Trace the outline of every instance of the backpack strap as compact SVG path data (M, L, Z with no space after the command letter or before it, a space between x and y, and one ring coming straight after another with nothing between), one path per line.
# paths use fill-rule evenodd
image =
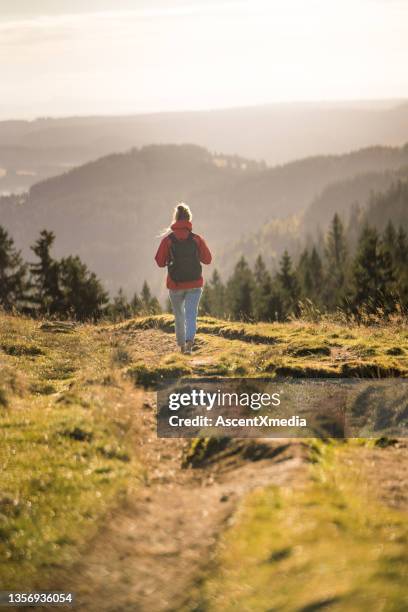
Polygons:
M178 242L178 240L173 232L168 235L168 236L173 244ZM188 240L194 239L196 236L190 229L188 234L187 239Z

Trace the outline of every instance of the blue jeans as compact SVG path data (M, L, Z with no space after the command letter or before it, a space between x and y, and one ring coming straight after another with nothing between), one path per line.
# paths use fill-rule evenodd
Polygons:
M186 341L193 341L196 331L196 323L198 307L202 292L202 287L194 288L182 290L169 290L169 295L175 317L175 328L177 344L182 347Z

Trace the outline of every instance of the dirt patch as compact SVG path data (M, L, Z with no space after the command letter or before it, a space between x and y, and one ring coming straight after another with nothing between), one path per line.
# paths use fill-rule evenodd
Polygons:
M135 361L143 355L143 364L147 367L157 366L158 361L165 356L175 352L179 352L174 336L169 335L158 329L150 329L144 330L131 328L127 329L122 327L114 331L112 335L120 342L122 340L126 344L126 348L129 352Z

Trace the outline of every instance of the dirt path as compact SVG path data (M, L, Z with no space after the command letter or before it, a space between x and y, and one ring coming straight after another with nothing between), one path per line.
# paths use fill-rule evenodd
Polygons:
M125 506L112 513L89 546L81 562L58 583L76 593L77 601L76 609L88 612L159 612L195 609L195 599L201 580L210 566L218 537L231 519L243 496L254 488L275 485L285 487L302 486L308 479L305 457L306 452L301 440L250 440L249 445L269 448L268 457L256 461L257 453L246 453L254 459L245 458L245 441L240 450L200 469L182 469L183 452L189 441L173 439L158 439L156 434L155 393L140 391L140 405L135 407L134 430L134 441L139 459L146 470L145 480L128 499ZM158 330L134 330L126 345L148 363L156 363L159 358L175 350L174 338ZM191 359L191 364L198 373L213 363L203 347ZM367 459L373 461L371 455L367 454Z
M77 609L89 611L150 611L179 610L194 594L194 587L208 566L218 535L236 507L240 498L251 489L268 484L288 486L300 481L304 470L302 458L303 450L299 443L288 445L282 441L270 441L277 450L276 458L243 463L237 455L232 463L219 463L205 469L181 469L184 440L158 439L155 434L154 398L152 393L144 395L143 435L139 439L139 454L150 468L145 484L125 506L111 515L92 543L82 561L67 578L70 587L77 595Z
M289 486L302 482L305 473L303 446L297 441L267 440L273 457L256 461L244 460L240 451L203 469L182 469L183 451L189 440L159 439L156 434L155 393L141 391L139 406L135 407L134 438L138 458L146 470L144 481L128 499L125 506L113 512L106 519L104 525L89 546L81 562L57 581L77 594L76 609L92 612L161 611L178 610L185 605L192 610L195 589L210 563L217 539L243 496L252 489L270 484ZM173 337L158 330L136 330L126 334L126 348L149 364L177 349ZM211 356L200 355L201 350L190 358L193 368L200 372L212 363Z

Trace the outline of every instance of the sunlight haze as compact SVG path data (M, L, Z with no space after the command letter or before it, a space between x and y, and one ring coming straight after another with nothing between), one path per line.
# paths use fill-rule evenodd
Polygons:
M37 2L17 1L0 8L0 67L2 78L1 119L52 115L107 114L202 109L293 101L393 99L408 98L408 2L387 0L309 0L253 0L245 2L151 1L123 1L103 0L84 3L72 1L53 2L42 0Z

